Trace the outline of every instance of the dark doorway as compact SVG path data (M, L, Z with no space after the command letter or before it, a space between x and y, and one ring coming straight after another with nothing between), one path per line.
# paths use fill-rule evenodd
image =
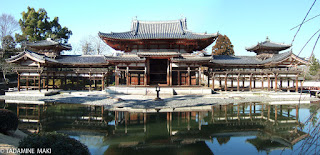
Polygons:
M166 59L150 59L150 85L163 84L167 84L167 74L168 60Z

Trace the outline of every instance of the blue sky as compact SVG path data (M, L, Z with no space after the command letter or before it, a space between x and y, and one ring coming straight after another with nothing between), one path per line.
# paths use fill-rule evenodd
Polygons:
M291 31L290 29L301 22L314 0L234 0L194 0L190 1L186 0L182 1L164 0L159 1L141 0L134 1L132 0L113 1L105 0L85 1L61 0L50 1L42 0L17 0L13 1L5 0L1 0L0 13L12 14L18 21L21 17L21 12L26 11L28 6L33 7L37 10L42 7L48 12L48 16L52 19L58 15L61 26L66 26L74 32L69 41L76 51L81 39L88 37L90 35L97 35L98 31L105 32L121 32L130 30L131 21L136 15L138 20L173 20L180 19L182 16L187 18L188 29L194 32L204 33L202 32L213 33L217 32L227 35L233 44L236 55L255 55L244 48L265 40L267 35L272 41L290 44L297 29ZM297 55L305 43L320 27L320 16L303 26L293 44L292 50ZM302 52L299 56L304 57L309 57L317 35ZM320 2L318 1L308 17L312 17L320 13ZM315 52L317 58L320 58L319 47L318 45ZM210 46L207 51L212 51Z

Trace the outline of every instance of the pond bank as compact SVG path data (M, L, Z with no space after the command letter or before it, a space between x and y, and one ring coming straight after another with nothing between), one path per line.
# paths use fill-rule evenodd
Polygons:
M260 91L252 92L216 92L215 94L205 95L164 95L160 96L161 100L155 102L156 95L136 95L114 94L109 94L105 92L99 91L61 91L60 94L49 96L40 96L34 93L30 92L30 94L26 96L6 96L4 95L0 96L0 99L4 99L8 103L24 103L22 102L31 103L64 103L77 104L100 105L104 105L111 108L116 107L146 108L173 108L178 107L199 106L208 105L223 104L238 103L257 102L275 104L283 103L288 104L308 104L311 102L319 102L319 98L310 97L310 95L305 93L275 92Z

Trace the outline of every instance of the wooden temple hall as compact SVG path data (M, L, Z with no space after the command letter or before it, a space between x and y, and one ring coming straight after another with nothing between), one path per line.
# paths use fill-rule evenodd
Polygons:
M71 50L71 46L54 41L49 39L27 44L27 49L23 52L8 59L7 62L20 65L14 69L18 75L18 91L22 88L27 89L33 89L70 88L78 90L83 89L90 89L104 90L109 81L114 81L116 87L124 86L126 87L149 86L153 86L157 85L170 87L183 86L195 87L206 86L216 90L250 90L257 89L276 90L285 89L298 91L298 87L302 85L302 79L298 76L303 72L299 66L306 65L306 61L294 55L290 49L291 45L272 42L267 38L266 40L246 49L250 52L255 52L257 56L243 56L207 55L203 50L217 39L219 34L196 33L187 29L187 22L185 18L180 20L168 21L148 21L132 20L130 31L117 33L113 32L109 33L105 33L99 32L100 38L108 45L114 49L122 52L112 56L102 55L61 55L60 52L64 50Z

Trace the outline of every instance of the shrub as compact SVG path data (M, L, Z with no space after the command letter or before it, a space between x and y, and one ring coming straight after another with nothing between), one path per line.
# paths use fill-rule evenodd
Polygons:
M88 155L90 154L88 149L87 146L76 140L67 136L67 135L56 133L43 133L39 134L32 134L26 137L19 142L19 147L17 148L35 148L36 151L39 148L51 148L51 154L58 155Z
M4 109L0 109L0 133L7 134L14 133L16 130L18 126L19 121L17 115L14 113L8 110Z

